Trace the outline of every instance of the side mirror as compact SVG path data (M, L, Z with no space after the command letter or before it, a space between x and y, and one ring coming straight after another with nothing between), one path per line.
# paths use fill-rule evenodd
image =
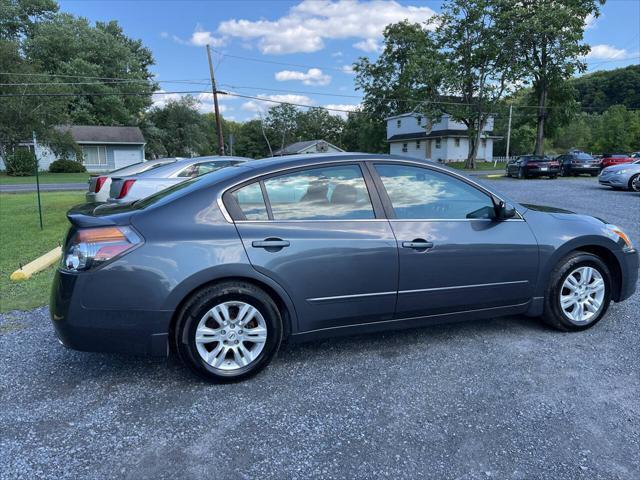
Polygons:
M501 201L498 212L498 219L504 220L516 217L516 210L514 206L508 203L502 202Z
M504 220L516 217L516 210L514 206L499 199L495 197L493 197L495 212L495 218L498 220Z

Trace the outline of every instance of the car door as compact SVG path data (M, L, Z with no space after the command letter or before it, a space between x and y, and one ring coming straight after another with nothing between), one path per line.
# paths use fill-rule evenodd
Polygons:
M376 191L368 189L361 165L356 163L318 166L279 173L242 186L225 194L224 201L232 215L251 263L256 270L272 278L284 288L293 300L300 323L300 331L308 331L391 319L394 312L397 289L398 258L395 238L389 223L385 218Z
M400 318L427 315L437 315L460 311L490 309L523 304L532 298L538 267L538 245L527 223L520 217L501 221L494 218L494 204L489 194L471 182L456 176L424 166L409 164L375 162L370 167L398 243L399 259L399 286L396 316Z

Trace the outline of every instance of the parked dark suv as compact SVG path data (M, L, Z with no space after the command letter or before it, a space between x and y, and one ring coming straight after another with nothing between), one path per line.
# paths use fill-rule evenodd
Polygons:
M574 151L557 157L556 160L560 165L560 174L563 176L576 176L580 174L588 174L592 176L596 176L600 173L601 167L600 161L594 158L589 153Z
M67 213L72 225L64 244L61 264L55 275L50 306L53 325L63 345L82 350L167 355L171 347L195 372L214 381L233 381L253 375L269 363L283 339L298 340L426 325L441 322L521 314L540 317L563 332L588 329L603 317L611 300L622 301L634 293L638 272L638 255L624 231L599 219L552 208L518 204L451 169L429 162L387 155L326 154L285 157L242 163L189 180L147 198L128 204L84 204Z
M520 179L535 177L546 176L552 179L556 178L559 172L559 163L546 156L530 155L523 155L509 161L506 166L506 177L515 176Z

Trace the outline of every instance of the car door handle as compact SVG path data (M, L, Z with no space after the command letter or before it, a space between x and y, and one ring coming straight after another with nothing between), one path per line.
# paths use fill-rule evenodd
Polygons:
M410 241L402 242L402 247L405 248L409 248L419 250L424 250L429 249L433 247L433 243L423 240L413 240L415 241Z
M279 249L290 246L290 242L285 240L274 238L270 238L260 241L252 241L252 247L256 248L275 249Z

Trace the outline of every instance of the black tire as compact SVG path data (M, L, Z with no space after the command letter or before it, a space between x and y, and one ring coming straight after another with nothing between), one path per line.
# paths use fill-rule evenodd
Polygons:
M593 172L589 174L592 176L590 177L594 177L598 176L598 172Z
M249 283L237 281L230 281L203 288L195 293L185 304L180 313L174 330L176 350L181 360L193 371L202 378L215 383L229 383L243 380L257 374L268 365L273 357L277 352L282 341L283 333L282 319L278 309L271 297L261 289ZM219 304L232 301L245 302L257 309L264 319L267 327L267 335L264 347L255 359L247 365L233 370L225 370L214 367L206 362L199 353L196 346L195 335L199 322L210 309Z
M611 300L611 275L607 266L599 256L583 252L573 252L560 261L551 273L545 296L544 307L542 318L545 323L559 330L567 332L587 330L600 321L607 311ZM605 292L603 301L596 315L587 323L577 324L567 316L560 306L560 296L563 284L568 276L576 269L583 266L588 266L597 270L603 278L605 286Z
M518 179L527 179L526 174L523 168L521 166L518 170Z
M631 177L628 183L628 189L632 191L640 191L640 182L640 174L636 174Z
M560 174L562 177L566 177L569 176L568 169L566 167L562 167L560 173Z
M548 177L551 179L557 179L557 175L555 174L551 175Z

